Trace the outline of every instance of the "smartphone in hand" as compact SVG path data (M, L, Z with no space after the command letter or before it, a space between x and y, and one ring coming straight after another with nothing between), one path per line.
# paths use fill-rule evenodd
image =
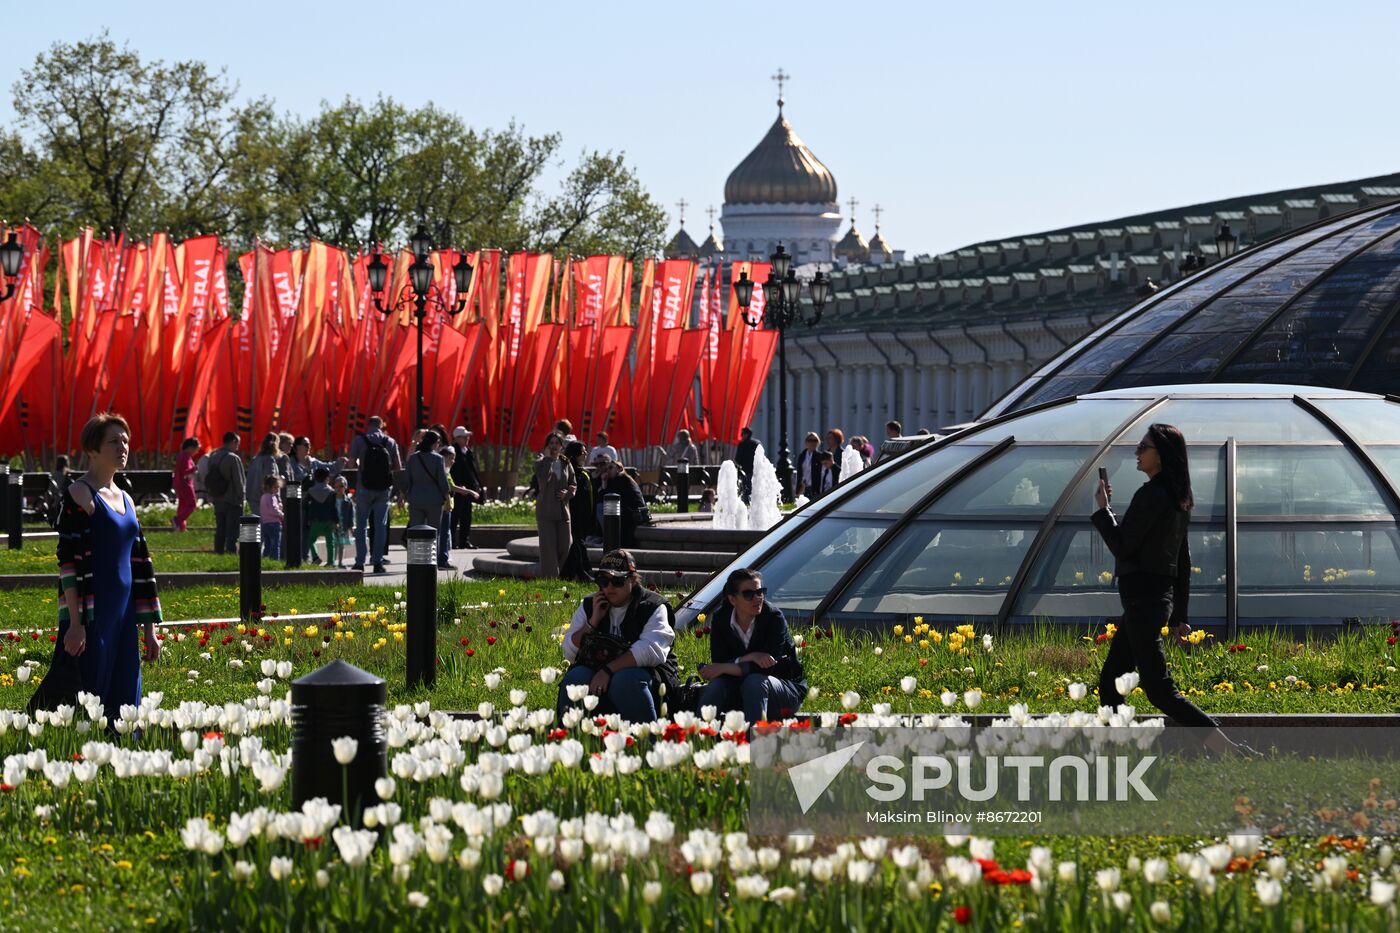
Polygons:
M1108 480L1108 472L1106 467L1098 467L1098 475L1101 482L1107 486ZM1111 493L1109 497L1111 500Z

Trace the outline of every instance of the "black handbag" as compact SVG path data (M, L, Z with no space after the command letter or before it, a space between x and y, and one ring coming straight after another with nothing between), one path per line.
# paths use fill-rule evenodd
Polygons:
M595 630L587 633L581 641L575 663L597 670L604 667L631 649L631 644L605 631Z
M37 687L26 706L26 712L32 716L38 710L53 710L62 705L76 706L78 694L82 689L82 677L79 659L65 651L60 644L49 670Z
M698 714L700 699L708 684L699 675L691 674L684 683L677 686L670 692L666 698L669 715L673 717L678 711L685 711Z

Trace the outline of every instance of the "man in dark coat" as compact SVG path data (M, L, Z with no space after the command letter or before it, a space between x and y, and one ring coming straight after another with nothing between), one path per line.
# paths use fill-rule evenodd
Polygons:
M739 473L739 482L740 494L746 505L750 501L754 463L759 444L749 427L743 427L741 431L741 440L736 449L734 461Z
M478 466L470 446L472 433L462 425L453 430L453 445L457 453L450 474L453 484L471 491L471 495L454 494L451 534L453 548L476 549L470 538L473 504L482 498L482 486Z

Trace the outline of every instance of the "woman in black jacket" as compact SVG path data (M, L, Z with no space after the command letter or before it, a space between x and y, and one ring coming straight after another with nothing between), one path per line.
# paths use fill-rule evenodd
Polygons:
M565 445L564 456L573 466L577 483L577 492L568 502L571 521L572 540L569 553L560 570L560 578L584 581L593 580L593 572L584 539L595 535L595 496L592 481L583 463L586 447L581 442L573 441Z
M1099 693L1102 705L1116 706L1124 701L1115 684L1116 678L1136 668L1149 701L1178 723L1193 726L1215 727L1215 721L1179 692L1167 667L1160 631L1167 625L1181 638L1191 630L1186 615L1192 562L1186 537L1190 511L1194 507L1186 445L1182 432L1170 424L1152 424L1136 449L1137 469L1150 477L1134 496L1121 523L1109 508L1112 487L1101 479L1094 495L1098 508L1091 520L1116 558L1116 577L1124 614L1101 671Z
M725 583L726 604L716 611L711 624L711 663L699 667L700 676L710 681L701 695L700 706L714 705L721 716L729 710L742 709L749 724L795 716L808 691L805 673L781 610L765 603L765 590L758 570L743 568L732 572Z

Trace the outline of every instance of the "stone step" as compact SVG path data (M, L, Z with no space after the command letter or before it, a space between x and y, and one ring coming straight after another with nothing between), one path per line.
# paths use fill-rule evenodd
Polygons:
M711 574L695 571L638 568L644 582L666 592L692 592L709 581ZM493 576L503 576L530 579L538 579L540 567L536 561L513 558L509 554L499 557L474 557L472 563L475 573Z
M766 532L760 531L717 529L709 527L690 527L667 524L637 527L636 534L639 543L654 550L688 550L697 548L713 551L726 550L736 554L762 538Z
M662 570L693 570L705 572L713 572L723 568L733 561L735 554L729 551L663 550L630 549L640 568ZM539 537L515 539L505 547L509 555L521 560L539 561ZM605 552L599 547L588 547L588 559L596 566Z

